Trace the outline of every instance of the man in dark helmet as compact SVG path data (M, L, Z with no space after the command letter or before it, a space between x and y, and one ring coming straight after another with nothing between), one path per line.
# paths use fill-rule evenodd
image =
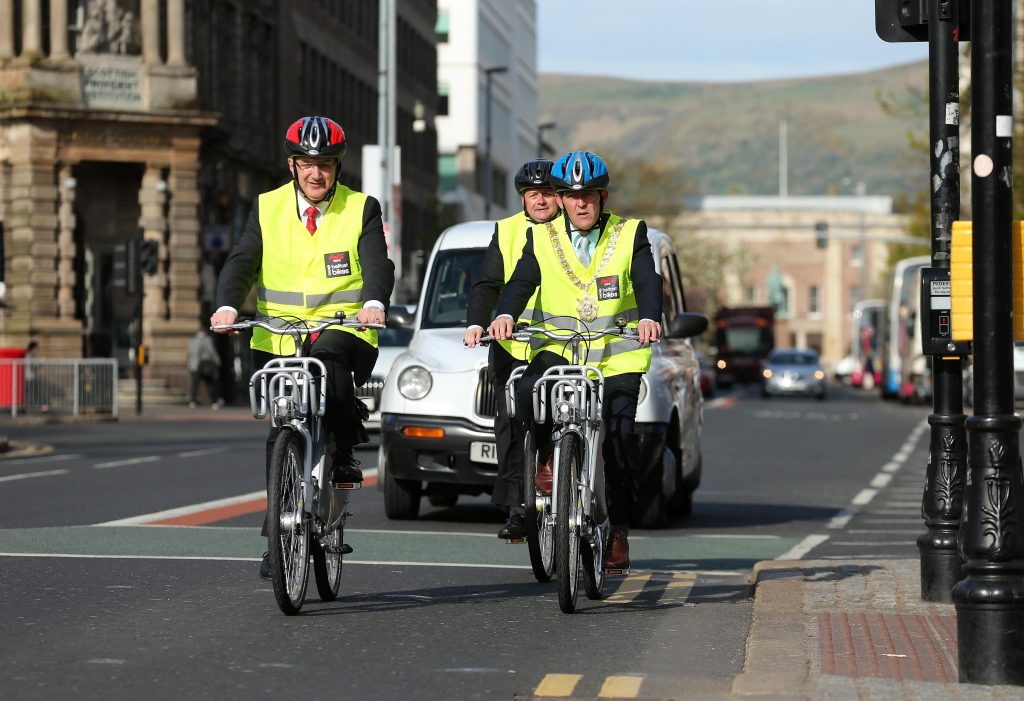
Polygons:
M484 259L482 274L472 289L467 314L468 325L464 340L470 348L478 344L485 326L490 322L503 286L515 268L524 245L526 232L532 225L553 220L559 212L554 191L547 182L552 165L551 160L530 160L521 167L515 177L515 186L523 202L523 211L496 223L494 233ZM497 535L504 539L519 539L525 536L523 493L523 434L520 423L510 420L505 398L504 386L512 371L529 360L529 344L511 340L490 345L488 365L492 379L498 412L494 423L498 453L498 471L492 498L493 503L509 508L507 521ZM528 303L524 317L532 317L533 305Z
M327 117L309 116L295 121L286 131L285 144L291 181L258 197L239 241L231 252L220 275L216 296L218 308L210 320L211 326L232 324L253 283L257 284L257 312L262 315L307 320L330 318L340 311L367 324L383 324L394 285L394 265L387 255L380 205L376 199L337 183L339 163L348 146L341 126ZM332 455L332 483L361 483L363 476L353 455L353 446L368 440L362 425L362 406L354 396L354 385L362 385L369 377L377 357L377 331L370 329L331 327L312 340L310 354L326 364L328 378L325 423ZM294 339L254 328L252 336L253 367L260 368L274 357L294 355ZM267 470L275 436L273 429L267 443ZM268 557L264 555L260 575L270 577Z

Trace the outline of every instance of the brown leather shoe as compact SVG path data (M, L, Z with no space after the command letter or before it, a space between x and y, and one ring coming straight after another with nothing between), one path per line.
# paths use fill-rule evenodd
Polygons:
M543 495L547 496L552 493L553 481L553 454L545 456L538 455L538 459L537 472L535 476L535 486Z
M606 550L604 556L604 569L608 570L629 569L630 565L629 554L628 531L624 529L611 529L609 532L609 538Z

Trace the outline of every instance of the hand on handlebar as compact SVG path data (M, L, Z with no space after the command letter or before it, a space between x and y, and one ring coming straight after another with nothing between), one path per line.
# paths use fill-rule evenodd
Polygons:
M637 330L639 337L639 341L642 345L658 341L661 336L661 327L660 323L652 321L641 321L638 326Z
M510 317L504 316L492 321L487 330L487 334L499 340L507 340L511 338L515 328L515 323Z
M385 324L386 320L386 316L383 310L373 307L364 307L359 310L356 315L357 322L358 321L365 324Z
M482 336L484 331L481 327L475 326L466 330L464 336L464 342L467 347L472 348L480 344L480 339Z
M216 312L211 316L210 321L211 328L212 327L234 324L237 320L237 313L230 310L221 310ZM223 334L238 335L239 331L234 329L222 329L212 328L213 333Z

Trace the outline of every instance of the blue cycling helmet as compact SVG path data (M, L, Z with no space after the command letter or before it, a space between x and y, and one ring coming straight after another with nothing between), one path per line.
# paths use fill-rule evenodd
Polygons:
M600 156L588 151L574 151L565 154L556 161L552 167L549 179L551 186L557 191L602 190L607 188L610 181L610 177L606 164Z

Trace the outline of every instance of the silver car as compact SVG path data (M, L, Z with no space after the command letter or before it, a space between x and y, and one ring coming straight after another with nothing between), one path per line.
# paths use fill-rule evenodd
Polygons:
M810 349L776 349L771 352L762 371L763 380L762 395L766 398L776 395L792 394L813 396L820 400L826 399L826 374L821 365L817 351Z
M479 274L494 227L493 222L470 222L449 228L440 235L431 255L417 312L414 335L407 351L395 360L384 386L381 401L381 445L379 453L379 488L383 491L387 517L407 520L418 516L422 496L427 496L434 506L453 506L460 495L491 493L498 468L494 434L495 398L487 373L487 348L464 348L463 337L470 291ZM704 331L707 319L685 313L685 299L671 239L660 231L648 230L656 266L664 281L665 341L654 346L652 366L643 378L636 420L636 445L640 459L634 524L641 527L662 527L670 511L688 515L702 473L701 442L703 401L697 356L687 335ZM698 328L692 323L695 317L704 323Z

